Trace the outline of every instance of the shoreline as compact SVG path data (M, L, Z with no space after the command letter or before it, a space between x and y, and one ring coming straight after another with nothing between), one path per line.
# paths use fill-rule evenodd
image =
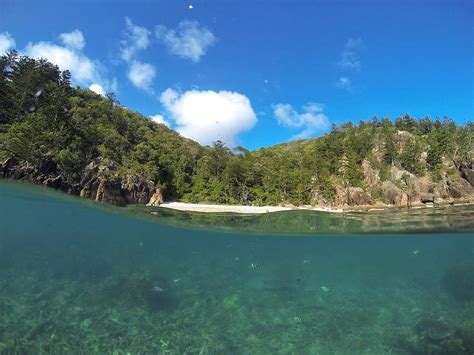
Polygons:
M460 206L474 205L474 201L452 202L439 203L435 204L431 203L408 206L382 205L355 206L337 207L323 207L301 206L256 206L234 205L204 204L196 203L174 202L166 202L154 207L165 208L187 212L214 213L256 214L262 214L289 211L296 211L301 210L333 213L356 212L380 212L389 210L412 209L421 209L437 207Z
M158 207L190 212L215 213L226 213L249 214L260 214L278 212L286 211L305 210L320 211L334 213L343 213L343 208L321 207L312 207L304 206L296 207L274 206L255 206L233 205L202 204L187 203L181 202L166 202L159 205Z

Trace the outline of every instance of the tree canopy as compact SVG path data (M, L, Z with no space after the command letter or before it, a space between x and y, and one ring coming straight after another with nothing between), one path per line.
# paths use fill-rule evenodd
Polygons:
M440 175L443 159L451 159L458 165L471 165L474 125L470 122L460 127L450 118L432 120L428 118L416 119L406 113L395 120L373 118L355 125L351 123L336 127L322 137L292 142L250 152L241 146L231 149L219 140L211 146L203 146L178 134L164 125L155 123L140 114L121 107L112 93L102 97L89 90L71 86L71 74L44 60L37 60L19 55L13 51L0 58L0 158L14 157L29 164L38 165L45 155L52 156L65 178L72 183L80 180L85 166L95 159L101 158L113 161L123 173L131 173L143 176L162 188L166 198L197 202L207 202L237 204L277 204L281 203L312 204L315 193L328 201L334 201L336 187L356 187L367 189L361 164L367 160L373 168L381 172L382 180L390 178L382 173L394 165L415 175Z

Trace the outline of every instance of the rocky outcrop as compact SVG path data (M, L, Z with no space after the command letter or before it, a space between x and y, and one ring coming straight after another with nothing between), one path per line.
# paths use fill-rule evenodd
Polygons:
M422 203L434 203L435 201L435 195L432 193L423 193L420 195L420 199Z
M140 176L130 175L121 176L117 171L117 166L112 162L108 162L100 159L90 163L85 169L80 185L81 189L79 193L81 197L93 199L97 201L116 205L137 204L147 204L155 193L156 188L153 182L147 180Z
M157 189L150 199L147 205L148 206L158 206L164 202L163 194L162 193L161 189Z
M467 180L462 178L458 176L451 176L446 180L448 192L451 196L456 199L466 199L474 197L474 188Z
M374 205L374 201L370 194L366 193L362 188L356 187L349 187L347 193L347 204L350 206Z
M378 185L380 181L379 172L374 169L371 166L370 162L367 160L363 160L362 164L361 165L364 176L364 181L366 185L367 186L371 188L372 188Z
M473 171L470 166L462 166L453 171L453 167L449 164L450 172L444 171L439 181L434 181L430 175L419 177L392 165L390 172L389 180L381 182L379 171L373 168L368 160L363 160L361 166L364 176L364 188L356 187L347 187L347 183L342 178L333 176L331 182L335 192L334 199L327 200L314 187L311 191L311 200L313 205L322 206L350 207L363 206L379 206L388 205L398 207L405 207L435 203L474 202ZM123 173L114 162L99 158L91 162L84 168L80 181L73 183L68 180L50 155L46 154L39 164L34 165L11 158L4 161L0 166L0 177L26 181L63 191L100 202L123 206L129 204L146 204L150 206L158 206L164 202L163 191L155 186L154 182L148 180L141 176ZM316 186L315 176L311 183Z
M16 159L12 157L5 160L0 166L0 177L13 179L23 181L27 181L35 184L42 185L67 192L71 192L72 187L66 183L56 164L49 155L46 155L37 167L27 163L21 163Z
M461 169L461 176L471 184L471 186L474 186L474 170L472 169L465 168Z
M413 141L416 137L414 135L407 131L397 131L396 138L396 142L395 142L398 152L402 152L409 141Z
M407 207L409 202L407 193L398 187L393 183L389 181L385 181L382 185L383 194L389 204L394 205L398 207Z
M0 165L0 177L32 182L33 183L64 191L82 197L105 203L116 205L139 204L146 204L150 202L157 205L163 202L162 191L156 189L154 183L140 176L119 174L116 164L100 159L94 161L87 165L78 184L71 183L64 178L55 162L49 156L45 156L38 166L36 167L26 163L21 163L14 158L10 158Z

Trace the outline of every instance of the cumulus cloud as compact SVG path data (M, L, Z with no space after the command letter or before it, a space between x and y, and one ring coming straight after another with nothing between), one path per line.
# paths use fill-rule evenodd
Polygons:
M170 123L161 115L157 114L158 115L154 115L150 116L150 119L154 122L159 124L163 124L167 126L168 127L170 127Z
M201 57L206 53L207 49L215 43L216 39L213 33L206 28L202 26L201 27L197 21L183 21L179 23L177 30L167 28L162 25L155 26L155 34L158 40L162 41L168 48L170 52L185 59L188 59L196 63L200 61Z
M59 38L64 45L60 45L49 42L41 41L33 43L29 42L26 47L22 50L21 54L38 59L43 58L58 66L62 70L70 70L72 81L75 84L88 87L93 91L101 94L107 90L116 91L116 80L108 81L101 74L103 68L99 61L93 60L86 55L83 50L86 42L82 33L78 29L68 33L59 34Z
M309 103L303 106L303 113L299 113L293 109L291 105L287 104L281 104L274 105L274 114L279 124L292 129L300 129L302 130L291 138L294 139L302 139L309 138L318 131L326 130L329 125L328 117L323 113L323 105L316 103Z
M121 41L122 46L120 55L122 59L126 61L130 61L134 58L136 53L141 50L145 49L149 46L150 40L149 42L150 31L144 27L136 25L132 22L130 18L125 17L126 25L125 39Z
M106 95L105 89L101 85L97 83L94 83L89 86L89 90L93 91L94 92L99 95L104 96Z
M65 46L72 49L78 50L82 50L85 46L85 40L83 35L80 31L76 29L69 33L63 33L59 35L59 37Z
M128 73L128 77L132 84L137 88L142 89L151 93L153 92L151 85L156 74L155 68L151 64L143 63L138 61L134 61L131 65Z
M355 39L349 38L346 44L342 53L340 62L339 63L342 68L350 70L360 71L361 65L359 56L358 52L362 45L362 40L359 38Z
M4 33L0 33L0 55L2 55L15 47L16 45L14 38L7 32L2 32Z
M248 98L240 93L227 91L203 91L193 90L187 91L181 94L169 88L160 95L160 101L176 125L176 130L184 136L197 141L202 144L209 145L218 139L230 146L234 145L238 134L244 131L251 129L255 124L257 120L255 113Z
M97 66L91 59L84 55L82 51L57 45L47 42L40 41L36 43L29 43L24 50L24 53L28 56L35 58L44 58L57 65L62 70L68 70L71 72L73 80L80 84L84 84L91 82L98 81L99 77Z

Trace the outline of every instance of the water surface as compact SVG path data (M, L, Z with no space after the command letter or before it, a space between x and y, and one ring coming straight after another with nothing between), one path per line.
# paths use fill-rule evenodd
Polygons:
M473 276L474 237L470 231L474 213L468 207L419 211L411 219L405 211L369 214L357 213L345 216L301 212L261 216L213 216L165 211L160 215L152 215L137 208L123 209L108 207L24 184L0 181L0 353L75 353L300 354L471 354L474 350L474 313ZM358 234L366 230L372 234Z

